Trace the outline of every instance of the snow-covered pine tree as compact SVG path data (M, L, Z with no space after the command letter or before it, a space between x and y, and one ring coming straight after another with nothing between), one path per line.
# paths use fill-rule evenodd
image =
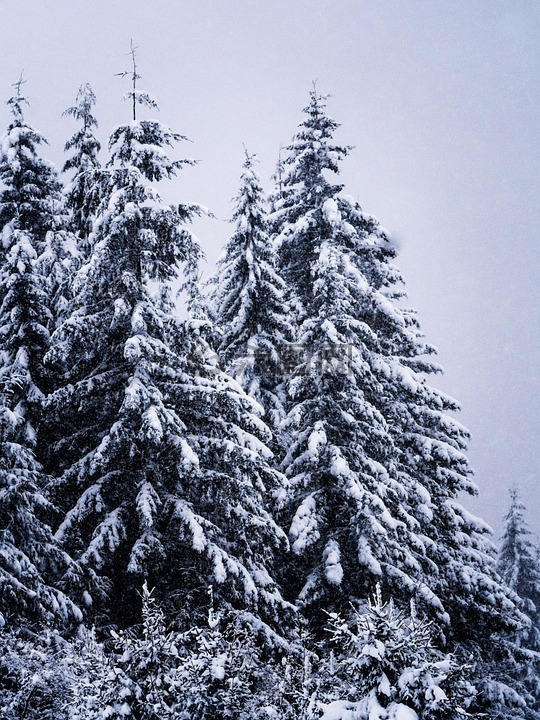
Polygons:
M38 156L37 146L45 139L26 123L22 108L27 99L20 95L22 79L16 85L18 93L7 101L14 117L3 139L0 163L0 175L3 185L0 195L0 226L3 236L1 261L3 290L0 299L3 305L4 321L1 326L4 336L3 348L11 352L13 362L20 342L18 325L13 327L12 323L23 323L28 369L32 373L33 397L36 401L39 394L43 392L47 384L47 374L43 362L43 357L48 348L51 314L44 279L36 271L35 265L38 258L45 249L45 239L54 219L51 210L51 198L59 195L60 187L53 167Z
M72 227L79 240L79 247L84 259L88 258L90 250L88 245L93 223L101 198L100 185L101 175L98 155L102 146L93 133L98 124L92 112L96 99L91 86L83 82L78 91L75 105L67 109L63 114L74 118L82 124L65 145L65 152L73 152L63 166L63 172L72 172L73 176L66 189L67 206L71 212Z
M278 238L282 274L292 290L292 301L298 312L298 355L289 385L291 408L285 425L292 438L284 466L291 484L285 521L289 525L292 547L298 558L290 563L286 586L313 612L348 607L350 599L366 597L377 578L399 593L416 588L431 600L432 594L424 583L420 557L424 551L411 530L405 491L393 476L393 446L385 419L372 401L379 389L378 372L379 355L372 351L376 331L359 318L369 285L355 264L352 249L357 239L353 227L338 221L337 198L342 188L329 182L325 173L338 171L338 163L349 151L330 142L337 125L324 114L324 99L313 90L304 120L283 164L281 200L275 200L274 223L282 228Z
M112 631L112 646L107 654L91 633L82 633L67 649L66 684L71 691L66 706L68 720L92 720L132 718L142 720L203 720L211 718L249 720L277 717L287 720L296 717L292 708L284 702L280 692L276 693L281 666L262 661L264 646L253 626L243 623L237 613L215 612L211 601L206 623L179 632L166 617L152 592L144 585L142 596L142 616L140 624L122 631ZM284 706L290 714L284 715Z
M534 697L540 714L540 568L539 564L540 550L538 542L534 540L525 518L525 507L520 497L518 486L510 488L510 507L504 519L504 527L497 562L497 570L504 581L521 599L523 612L530 619L530 624L522 624L516 634L516 641L521 651L521 665L520 669L526 685Z
M506 592L496 576L494 565L494 549L489 537L490 529L483 521L467 512L457 500L460 493L476 494L476 488L470 478L472 472L465 454L469 432L448 413L459 410L458 402L427 384L429 376L442 370L431 358L436 349L426 343L414 311L401 306L398 301L405 297L401 275L392 262L397 252L387 233L373 216L364 213L359 204L344 195L337 199L335 221L354 229L356 242L351 247L351 259L369 284L357 317L376 332L371 348L380 355L376 366L379 385L376 394L368 396L386 419L395 454L395 472L401 486L407 489L412 526L425 553L424 570L430 577L429 585L444 606L447 620L452 617L451 627L446 631L454 638L469 637L472 617L478 633L485 631L488 635L497 628L509 628L518 621ZM497 598L494 612L492 596Z
M417 616L414 605L409 612L398 610L392 600L384 602L378 587L366 610L353 609L352 618L346 620L338 614L331 615L327 626L331 648L317 668L320 685L319 712L311 716L327 720L345 720L352 717L356 720L429 720L454 720L470 717L469 712L476 690L469 680L471 668L457 661L455 657L437 651L432 642L434 631L430 623Z
M104 642L98 642L95 628L89 630L82 624L76 636L63 649L63 661L60 665L60 671L68 690L63 702L62 712L53 720L104 720L106 707L118 700L120 706L126 701L118 695L123 680L125 686L129 685L129 680L119 667L115 666L115 656L111 646L106 653ZM111 645L111 638L107 637L108 644Z
M260 403L265 412L265 419L277 437L279 426L285 415L283 391L283 366L285 346L292 337L292 330L287 317L284 283L275 270L275 260L267 225L264 194L254 168L255 157L246 152L240 189L236 197L233 218L237 226L218 262L217 272L211 283L213 315L221 335L218 351L225 370L239 381L248 394Z
M504 519L504 527L497 562L497 570L504 581L520 598L523 602L523 610L531 620L531 628L522 628L522 641L533 649L540 650L540 568L538 564L538 543L533 540L533 535L528 526L525 516L525 507L520 497L518 488L514 486L510 490L510 507Z
M24 82L21 77L17 85L17 95L8 101L14 116L6 134L3 150L4 161L0 173L5 186L0 207L0 227L4 227L17 218L17 228L31 234L37 261L36 270L44 279L50 316L45 326L51 332L56 323L56 316L65 310L72 275L78 265L78 252L75 239L68 226L67 212L61 184L55 166L39 156L39 147L47 142L43 136L26 123L23 112L23 105L28 102L21 94L21 87Z
M286 147L288 155L281 155L277 171L278 190L272 197L272 214L269 220L274 234L278 236L278 266L289 288L292 302L296 305L297 322L302 322L307 312L306 307L313 295L313 281L307 269L317 264L320 242L316 223L325 201L337 195L342 189L342 185L331 184L325 173L339 173L339 161L347 156L351 148L330 143L339 125L324 113L324 98L314 90L310 94L310 103L304 110L307 116L290 145Z
M254 413L255 405L231 378L222 374L208 358L212 355L195 323L183 323L167 312L167 303L155 300L151 291L156 284L176 280L180 264L192 256L196 241L185 227L186 209L165 205L152 183L173 176L186 161L170 161L165 150L183 138L156 120L136 120L116 128L111 136L109 203L104 203L95 224L95 240L89 261L78 273L72 313L54 336L50 359L64 362L69 371L68 384L52 395L49 402L55 435L50 441L50 468L56 473L55 496L64 503L65 517L56 535L83 564L102 578L102 588L110 597L106 604L96 602L94 613L106 614L122 624L129 624L137 610L137 589L144 577L161 593L167 590L169 606L183 619L194 618L206 601L206 588L213 582L218 603L269 617L282 613L284 604L271 576L274 549L287 541L264 507L263 494L279 484L279 475L267 464L270 453L262 441L267 431ZM133 89L127 96L135 106L155 107L155 101L136 88L137 72L133 66Z
M263 643L253 627L245 623L234 613L216 611L211 600L206 625L191 628L176 635L176 644L179 649L179 660L176 666L174 717L180 720L203 720L207 718L233 718L237 720L251 720L275 717L283 718L296 717L295 710L282 696L280 684L283 669L281 663L270 662Z
M164 616L151 592L144 584L142 598L142 622L137 626L118 633L113 631L114 650L105 655L101 646L90 639L90 654L83 649L79 672L73 675L72 696L68 708L68 720L91 720L132 718L138 720L173 720L178 717L174 709L177 700L178 684L177 680L178 652L175 642L177 634L166 629ZM84 660L89 664L85 672Z
M0 193L0 219L3 243L0 259L0 619L16 622L22 618L32 622L43 620L61 622L80 619L80 612L53 583L67 570L75 568L66 554L56 544L46 520L54 510L43 493L47 478L35 456L37 434L44 394L51 380L42 360L48 348L51 317L45 279L36 271L37 258L45 246L52 219L48 192L57 193L58 187L53 168L37 156L36 145L42 142L42 137L26 124L23 115L19 81L17 95L8 100L14 117L3 140L0 161L0 177L4 185Z
M54 201L61 196L61 186L54 166L40 157L38 153L39 146L46 143L45 137L28 125L24 117L23 106L28 100L20 94L23 82L22 77L15 85L17 94L8 100L13 117L5 136L2 151L1 179L4 185L0 210L0 226L4 227L17 218L20 229L32 233L38 252L43 249L46 234L49 230L54 212Z
M458 403L428 386L424 375L439 370L426 356L434 351L423 341L414 312L398 306L400 274L390 262L396 252L381 226L326 178L348 150L330 143L337 125L324 114L324 100L314 91L303 122L283 164L281 191L274 202L274 227L279 233L281 273L290 284L299 319L298 337L304 349L304 362L297 365L289 386L292 408L287 419L293 438L285 466L291 482L290 507L292 547L301 558L290 573L294 579L300 572L305 584L298 598L331 609L341 593L344 600L367 597L366 588L378 579L400 603L413 594L430 617L437 619L441 638L479 650L479 660L498 634L515 628L520 619L511 595L495 575L494 552L486 525L466 512L457 501L458 492L474 490L465 451L467 431L447 415ZM508 704L522 702L511 688L507 694Z

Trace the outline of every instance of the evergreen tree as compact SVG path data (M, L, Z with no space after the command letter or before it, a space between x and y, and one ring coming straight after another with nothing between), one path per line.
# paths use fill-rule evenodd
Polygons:
M525 518L525 507L519 496L519 490L515 486L510 489L510 506L504 520L504 528L497 563L497 569L506 584L510 588L519 596L523 603L523 609L531 620L530 628L522 628L522 640L532 648L540 650L540 568L538 564L538 545L533 540Z
M279 237L282 274L290 284L298 319L298 358L288 387L292 406L285 425L292 439L284 464L292 486L284 519L289 523L292 547L299 559L284 582L298 593L298 598L315 612L347 605L352 598L366 597L372 584L381 577L396 592L411 592L415 584L428 601L437 602L423 581L421 562L423 548L414 535L408 512L406 494L393 475L393 445L386 420L373 402L380 385L378 377L381 356L373 351L376 331L360 319L369 286L355 262L356 230L339 218L338 197L342 186L330 184L325 173L338 171L338 162L349 150L330 143L337 124L323 113L323 99L313 90L305 119L284 161L282 200L276 202L274 222L282 228Z
M339 720L353 716L359 720L414 718L429 720L444 720L470 717L468 712L476 692L469 680L471 668L457 662L453 656L440 653L432 645L433 627L416 615L414 604L408 613L398 610L392 601L383 602L379 588L365 611L355 609L349 621L336 614L330 616L329 627L331 650L317 668L320 679L319 712L311 717Z
M272 199L273 212L270 219L273 231L278 235L278 256L281 273L290 289L291 299L296 305L298 323L303 321L313 294L313 280L308 271L317 264L321 241L316 227L325 201L334 197L342 190L342 186L329 183L327 172L338 173L340 160L347 156L351 148L330 143L339 124L324 114L324 98L314 90L310 94L310 103L304 110L307 116L291 144L286 149L290 153L285 157L280 157L278 168L278 192Z
M49 330L51 323L51 315L44 278L36 272L36 262L45 248L46 237L54 220L51 210L51 197L58 196L60 188L53 167L38 157L37 146L45 140L25 122L22 106L26 99L20 95L22 79L17 84L18 94L7 101L14 117L3 140L0 164L0 177L4 186L0 195L0 224L3 236L1 264L2 276L2 293L0 297L4 316L2 326L4 341L2 345L14 362L20 343L24 346L27 354L26 365L32 375L30 396L36 399L44 390L47 384L47 374L42 360L49 346Z
M441 601L445 611L438 631L456 647L464 646L474 656L476 665L477 699L480 709L499 707L503 713L516 712L519 717L529 692L535 693L534 684L525 680L536 660L508 642L524 619L516 609L516 598L496 575L494 547L489 537L491 530L483 521L467 512L458 501L458 493L476 494L476 488L470 479L472 473L465 452L469 435L467 430L447 413L460 410L457 402L428 384L429 376L442 370L430 357L437 351L426 343L414 311L397 305L395 301L405 297L401 275L391 262L397 253L386 232L373 217L363 213L359 205L348 198L349 207L340 207L341 214L356 229L359 240L357 255L362 273L377 292L378 300L364 303L364 313L358 316L377 330L377 340L384 359L376 403L387 420L395 450L397 478L408 489L410 513L417 535L426 551L424 566L430 588Z
M107 704L107 699L112 696L111 687L115 681L115 676L111 659L111 653L107 654L103 643L97 642L95 629L89 630L82 624L76 636L69 643L65 643L63 650L63 661L60 665L60 670L68 691L63 700L62 711L55 720L99 720L103 720L104 716L103 711Z
M214 718L241 720L275 717L284 718L282 697L275 692L279 679L280 667L270 653L265 653L265 642L250 624L243 623L237 614L216 612L211 601L206 623L180 631L169 625L153 594L145 584L142 596L142 621L139 625L120 632L113 631L114 650L106 654L90 635L83 646L79 641L70 648L73 656L67 682L71 693L66 707L68 720L100 720L104 718L133 718L137 720L204 720Z
M239 720L274 717L285 718L284 705L289 712L292 707L284 702L280 692L276 693L282 669L276 656L263 637L249 624L244 623L239 617L231 613L216 612L211 603L206 626L192 628L176 637L177 646L181 649L177 668L175 716L179 720L203 720L207 718L232 718ZM288 652L290 648L283 646L282 651Z
M425 375L440 370L428 357L434 350L424 342L414 313L398 305L400 275L391 262L396 253L383 228L327 178L349 150L331 143L337 124L324 114L324 99L313 91L306 116L283 164L281 193L275 198L273 220L280 249L281 273L290 284L304 356L295 369L289 387L292 405L287 421L293 439L285 462L292 489L289 499L290 538L301 562L290 569L291 576L304 578L298 596L310 614L324 607L331 609L350 599L367 597L369 587L377 580L401 603L413 594L430 617L437 620L441 640L471 648L480 663L496 645L501 654L508 652L496 640L498 633L510 633L520 621L512 594L502 585L495 572L493 546L486 537L489 528L462 508L456 498L460 491L474 492L465 451L467 431L445 413L458 408L456 402L428 386ZM483 672L493 680L494 669L483 666L476 677L481 685ZM509 705L522 703L515 689L508 692Z
M78 678L74 677L73 694L69 708L69 720L97 720L102 718L119 719L129 717L139 720L164 720L177 717L174 711L177 687L178 650L176 646L174 633L166 631L164 616L146 585L143 589L141 626L118 633L113 631L115 650L107 656L103 654L103 649L94 643L92 654L85 654L90 661L88 670Z
M66 622L80 618L80 612L53 583L68 570L78 574L69 558L56 544L46 520L54 510L43 493L47 478L35 456L37 434L44 394L49 386L49 377L42 360L48 348L51 317L46 281L36 270L38 255L45 246L51 219L48 191L57 192L57 183L52 168L37 157L36 146L43 139L24 121L19 81L18 94L9 101L14 117L3 140L0 162L0 176L5 186L0 193L0 219L2 223L3 253L0 259L0 619L15 622L22 617L34 622L41 620Z
M27 99L21 95L21 87L24 82L21 78L16 85L17 94L8 101L13 117L4 139L0 176L4 185L0 210L0 226L3 227L17 219L17 226L20 230L31 233L33 238L38 256L44 248L46 234L52 227L56 211L55 202L61 202L61 186L54 166L40 157L38 153L39 146L46 144L45 138L26 123L22 108Z
M88 257L90 250L89 244L93 221L101 199L100 183L103 179L100 170L100 163L98 157L101 145L94 135L94 130L98 124L92 112L96 99L91 87L88 83L83 83L78 90L75 105L67 109L63 114L74 118L82 124L65 145L65 152L72 151L72 155L67 159L63 167L63 172L73 172L72 178L66 189L67 206L71 213L72 227L79 240L79 247L84 258Z
M279 426L285 415L283 392L283 372L284 352L287 341L291 339L291 328L286 316L284 281L276 273L272 245L268 234L263 192L253 166L255 157L246 152L240 190L236 198L233 219L236 223L236 229L218 263L218 269L214 279L212 297L215 321L222 334L218 350L226 370L239 380L244 389L261 404L265 411L265 419L277 435Z
M27 100L21 95L22 77L17 84L17 95L8 101L13 114L13 120L8 129L3 148L3 159L0 175L5 185L0 208L0 227L12 225L31 236L36 259L36 272L41 276L44 289L48 297L48 317L44 325L50 332L55 327L57 316L63 312L69 295L72 275L78 265L78 252L74 238L69 229L66 207L58 174L53 164L40 157L38 148L47 142L43 136L26 123L22 109Z
M478 638L483 634L486 639L496 630L513 628L519 620L507 591L496 576L494 565L494 549L489 537L491 530L484 522L468 513L458 502L459 493L477 494L470 477L472 472L465 454L469 432L447 413L460 410L456 401L428 384L429 376L442 370L431 358L436 350L425 342L415 312L397 302L406 296L401 275L392 262L397 252L386 232L375 218L363 212L358 204L346 196L336 199L335 223L355 229L355 245L350 245L351 259L369 284L358 307L357 318L375 331L370 350L378 355L376 370L377 383L375 395L366 389L371 400L385 418L393 445L394 465L393 473L408 495L409 520L424 554L423 570L429 578L429 585L444 607L442 632L455 640L470 638L470 623L474 622Z
M522 624L516 634L516 641L521 650L520 665L515 669L523 678L527 688L535 699L535 705L540 709L540 585L539 548L538 543L534 541L525 519L525 507L520 498L518 488L514 486L510 490L510 506L504 520L505 523L497 563L497 570L508 587L518 595L522 603L522 609L530 622Z
M125 624L137 614L136 589L145 577L161 592L167 591L169 604L183 617L196 617L209 583L214 583L219 602L246 612L266 611L267 619L282 612L283 602L271 575L273 549L286 541L264 507L263 495L280 481L268 464L269 451L263 445L264 427L254 413L254 403L207 359L211 353L197 329L202 323L183 323L167 312L167 303L154 300L152 288L176 279L179 265L193 256L195 240L184 226L187 210L165 205L151 183L173 176L186 161L171 161L164 151L183 137L154 120L135 120L114 130L110 140L111 149L109 198L95 222L95 241L90 259L79 271L71 314L53 338L55 344L48 356L69 368L68 384L53 394L49 400L54 436L49 439L51 468L56 467L55 496L64 503L65 517L56 535L90 572L102 579L101 590L111 599L93 609ZM137 73L134 63L132 103L155 107L155 101L136 88Z

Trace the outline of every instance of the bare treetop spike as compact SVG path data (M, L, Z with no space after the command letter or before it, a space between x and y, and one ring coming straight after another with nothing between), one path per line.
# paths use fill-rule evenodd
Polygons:
M20 98L21 96L21 89L22 85L26 83L27 81L23 79L24 70L22 70L19 78L16 83L13 84L12 87L16 88L17 93L17 97Z

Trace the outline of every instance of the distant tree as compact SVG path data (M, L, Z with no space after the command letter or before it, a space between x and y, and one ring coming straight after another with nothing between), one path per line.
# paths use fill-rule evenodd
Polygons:
M79 241L79 247L83 257L87 258L90 251L89 245L93 222L101 200L101 192L100 183L103 179L98 156L101 145L94 135L94 130L98 124L92 112L96 99L91 87L88 83L83 83L78 90L75 105L67 109L63 114L72 117L81 123L80 127L65 145L65 152L73 152L63 165L63 172L72 172L72 178L66 189L67 206L71 213L71 223Z
M522 609L530 622L521 626L518 630L516 639L521 651L520 664L516 669L523 678L527 688L535 698L535 703L540 710L540 582L539 545L529 528L525 518L525 507L520 498L518 488L515 486L510 489L510 507L504 519L504 526L497 564L497 570L509 588L518 595L522 603Z
M287 317L284 282L276 272L274 253L268 232L263 192L253 166L256 157L246 153L239 193L236 197L233 219L236 223L236 229L218 263L218 268L212 283L212 304L216 323L221 332L221 341L218 350L225 369L237 379L248 394L259 402L265 411L265 419L277 436L279 426L285 415L283 379L286 344L292 337L292 330Z
M540 650L540 567L538 563L538 543L534 541L532 533L529 529L525 517L525 507L519 496L518 488L514 486L510 490L510 507L504 519L504 526L497 564L497 570L505 582L522 600L524 611L531 620L530 628L523 628L521 632L523 641L531 647Z

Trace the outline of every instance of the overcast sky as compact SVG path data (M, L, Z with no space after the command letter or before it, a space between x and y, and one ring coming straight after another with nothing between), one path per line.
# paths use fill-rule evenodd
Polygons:
M197 168L187 168L166 193L168 200L202 202L220 219L201 223L196 230L212 264L231 230L227 224L243 158L243 143L260 157L259 175L268 189L280 146L291 140L314 79L320 92L332 94L327 111L342 124L338 140L356 147L343 166L342 179L348 191L393 234L402 249L398 264L405 276L411 306L417 308L428 340L439 348L439 359L447 372L435 383L462 402L461 420L471 429L470 455L480 492L479 499L464 504L494 525L497 538L510 484L521 483L532 529L540 532L540 284L539 280L540 176L540 2L534 0L143 0L0 0L0 92L6 100L23 68L30 104L26 119L50 139L45 156L61 164L63 143L76 127L60 113L73 102L80 82L90 82L96 92L100 139L104 142L112 127L129 119L129 106L120 100L128 86L116 73L128 69L130 38L137 44L141 86L157 96L161 120L191 138L177 154L201 160ZM6 106L0 109L1 128L10 121Z

